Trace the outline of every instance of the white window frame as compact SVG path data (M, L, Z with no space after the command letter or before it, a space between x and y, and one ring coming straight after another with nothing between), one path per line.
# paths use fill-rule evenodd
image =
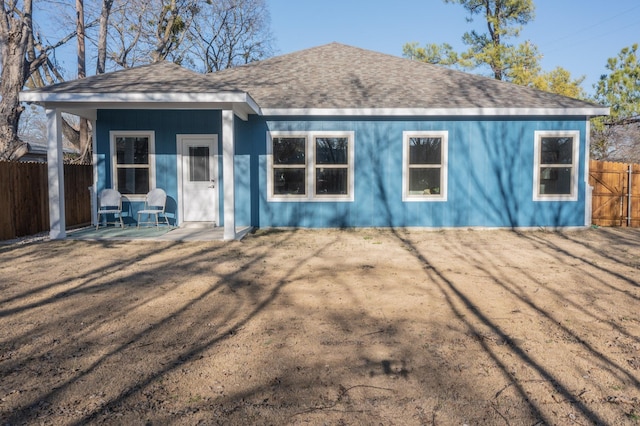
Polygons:
M578 201L578 178L580 135L580 131L574 130L569 130L565 131L534 131L534 159L533 182L533 201ZM550 164L541 165L541 141L543 137L569 137L573 138L572 151L572 162L570 165L566 164L548 165ZM541 181L540 170L542 166L564 168L571 166L571 181L570 186L571 190L570 194L540 194L540 187Z
M355 131L267 131L267 201L274 202L350 202L354 201L354 180L355 168L354 159ZM315 140L322 137L335 138L339 137L348 138L347 183L347 194L343 195L332 194L326 195L315 193L316 188L315 179L316 167L324 166L315 164ZM273 139L280 137L296 137L305 138L305 177L306 181L305 194L274 194L273 164ZM341 168L342 166L331 166L327 168Z
M448 131L403 131L403 142L402 183L402 199L406 202L442 202L447 201L448 193ZM439 166L435 165L416 165L417 168L435 168L440 167L441 171L440 182L440 194L409 194L409 188L410 168L413 168L410 164L410 139L415 137L426 138L441 138L442 142L441 149L441 163Z
M118 169L116 147L116 139L120 137L148 137L149 141L149 151L148 155L149 161L149 190L156 188L155 152L155 131L110 131L110 150L112 170L112 188L117 189L118 187ZM147 194L123 194L129 201L144 201ZM135 167L140 167L140 165L136 165Z

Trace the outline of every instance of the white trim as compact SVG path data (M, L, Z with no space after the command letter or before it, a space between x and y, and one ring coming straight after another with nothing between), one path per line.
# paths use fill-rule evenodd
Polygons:
M448 131L403 131L402 148L402 153L403 157L402 164L402 198L403 202L442 202L447 201L448 193ZM410 152L409 145L409 140L414 137L438 137L442 139L441 152L441 163L440 167L441 171L440 194L431 194L419 195L409 194L409 156Z
M309 201L309 192L311 189L309 181L310 177L308 168L309 132L303 131L267 131L266 149L267 159L267 202ZM291 165L297 168L305 167L305 180L306 181L305 194L296 195L294 194L282 194L274 196L273 166L273 145L272 141L274 137L287 137L292 138L297 137L305 139L305 161L304 165Z
M234 114L232 110L222 110L222 132L223 178L223 209L224 231L223 236L224 240L231 240L236 239L235 218L235 141Z
M49 206L50 234L50 239L64 239L66 235L65 202L64 181L64 171L62 141L62 120L60 111L55 109L46 109L45 113L47 120L47 143L48 147L47 154L48 182Z
M422 107L410 108L261 108L248 92L200 92L186 93L164 92L147 93L143 92L107 93L41 92L24 91L19 94L20 101L46 104L59 109L80 109L76 114L95 119L95 108L105 109L116 108L157 108L162 104L161 108L174 109L232 109L244 121L249 114L268 116L471 116L601 116L610 114L610 108L601 106L566 108L481 108L477 107L461 108L426 108Z
M261 108L248 92L239 91L203 92L180 93L172 92L150 92L88 93L27 91L20 92L19 97L21 102L52 103L51 107L72 109L97 103L100 109L115 108L122 108L124 103L127 108L141 107L130 104L177 104L162 106L168 108L178 108L233 109L239 117L246 121L245 115L252 114L267 116L554 116L601 116L610 114L610 108L597 105L571 108L522 108L512 107L502 108L498 107L482 108L478 107L460 108L428 108L424 107L408 108ZM89 118L94 118L95 111L79 112L83 116L89 114ZM147 109L150 105L141 105Z
M93 179L92 186L89 188L91 193L91 201L92 211L91 215L92 221L92 226L96 226L97 224L98 195L97 188L99 176L98 171L97 129L97 124L95 119L90 120L92 128L92 167Z
M261 109L255 100L246 92L187 93L160 92L152 93L131 92L117 93L91 93L33 92L28 91L20 93L20 100L24 102L34 102L49 108L54 108L90 119L96 119L98 109L178 109L233 110L236 115L246 122L250 114L262 115Z
M595 106L582 108L262 108L262 116L591 116L608 115L611 109Z
M110 147L111 169L112 174L111 183L113 189L118 189L117 174L117 155L115 147L115 139L118 137L134 137L147 136L149 139L149 151L148 155L149 159L149 190L156 188L155 146L155 131L145 130L137 130L133 131L125 130L113 130L109 132L110 140ZM146 192L145 194L122 194L130 201L144 201L146 196Z
M39 92L25 91L20 93L20 100L24 102L30 102L87 103L132 102L167 102L190 103L242 103L244 102L258 106L248 93L242 92L217 92L213 93L203 92L184 93L166 92L129 92L107 93L86 93L64 92Z
M533 190L533 201L578 201L578 174L579 158L580 132L576 130L560 130L558 131L535 131L534 133ZM542 165L540 163L540 143L542 137L569 137L573 138L572 150L571 179L571 194L539 194L540 182L540 169ZM565 165L567 168L569 165Z
M183 186L183 154L182 147L185 141L192 139L210 139L213 143L213 150L210 155L213 161L211 166L214 173L210 176L215 180L215 200L214 223L219 225L219 187L218 182L220 181L219 176L218 163L219 159L218 150L218 134L176 134L176 155L178 199L178 216L176 221L176 225L181 225L185 224Z
M590 172L590 142L591 138L590 129L590 121L586 119L585 133L585 137L584 156L585 160L584 171L585 197L585 226L591 226L592 222L592 211L593 201L592 197L593 191L593 187L589 184Z
M267 131L267 200L269 202L353 202L355 198L355 131ZM315 194L315 169L320 166L315 164L315 139L319 137L344 137L348 138L347 183L347 194L343 196L333 194L329 195ZM297 195L290 194L274 195L273 166L273 146L272 141L274 137L299 137L305 139L305 147L306 153L304 166L306 183L305 194Z

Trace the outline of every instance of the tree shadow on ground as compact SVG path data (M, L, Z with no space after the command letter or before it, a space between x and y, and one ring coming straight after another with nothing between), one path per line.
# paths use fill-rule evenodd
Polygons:
M402 419L424 424L463 420L473 423L557 422L547 403L532 397L532 386L545 386L561 403L572 406L576 417L607 424L596 404L588 402L546 354L540 354L523 336L512 333L509 321L531 316L554 337L568 340L578 355L619 381L638 388L637 375L601 349L582 328L566 323L555 305L582 312L587 321L605 325L627 341L638 338L596 308L576 303L572 294L558 291L562 283L525 268L525 260L509 261L494 239L506 235L524 245L527 255L540 256L587 278L589 291L607 281L605 270L615 269L594 260L599 269L579 260L590 248L558 238L556 233L520 233L501 231L478 233L473 244L459 244L455 237L465 232L419 232L366 230L322 231L279 230L255 233L240 243L128 243L52 242L5 252L29 264L19 274L8 269L0 303L0 376L1 420L8 424L42 421L71 424L148 422L153 423L292 423L298 421L369 422ZM610 284L623 292L636 275L631 271L611 276ZM489 296L484 298L461 279L462 271L471 271ZM489 310L495 297L511 300L514 306L504 314ZM65 257L72 259L68 269L53 269L59 277L45 270ZM398 280L398 264L412 272ZM514 364L527 366L529 375L514 371ZM453 263L443 264L441 253L453 255ZM582 243L589 238L566 234ZM25 276L35 280L31 291Z
M479 343L501 369L508 382L505 389L512 386L529 405L536 418L545 423L554 423L540 404L529 397L525 381L515 375L487 342L489 340L497 341L507 346L510 354L533 371L556 392L590 422L596 424L607 424L606 420L582 398L582 394L572 389L565 378L561 378L543 362L531 356L525 348L523 336L512 336L500 321L490 318L486 305L491 303L487 300L482 303L469 297L465 288L456 282L455 274L451 270L433 262L428 254L430 250L425 244L398 230L393 230L394 235L424 266L425 273L445 296L447 303L472 334L478 336ZM578 345L596 367L636 389L640 388L640 381L629 366L613 359L608 351L596 346L583 331L563 322L558 313L543 304L546 299L541 295L539 302L526 286L531 284L546 287L535 275L514 265L517 270L514 274L499 273L505 260L491 250L484 250L481 245L472 250L456 243L454 234L450 243L438 248L456 254L459 262L470 265L494 287L518 301L520 307L511 313L515 317L525 305L547 322L550 332L562 334L564 338ZM554 258L567 267L571 267L591 278L594 284L590 286L596 291L603 289L618 291L630 304L637 303L637 270L626 274L617 272L573 252L576 246L585 244L584 239L574 239L563 233L525 232L514 232L522 239L530 243L532 252L542 250L550 258ZM640 342L640 338L593 308L587 307L572 300L563 293L550 288L545 288L559 306L571 307L592 321L607 325L629 341ZM602 256L617 264L626 266L627 262L597 250L593 253L598 257ZM566 248L554 243L554 238L545 238L549 235L556 236L573 244ZM615 279L616 285L608 284Z

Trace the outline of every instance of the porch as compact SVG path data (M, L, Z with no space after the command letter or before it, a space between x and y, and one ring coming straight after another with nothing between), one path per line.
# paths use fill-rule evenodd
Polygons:
M100 227L99 230L92 226L83 228L67 231L66 238L72 240L109 241L131 241L135 240L144 241L173 241L188 242L221 241L225 240L224 235L224 227L197 226L173 227L173 226L144 227L126 226L122 228L118 226ZM236 228L236 239L240 241L252 228L248 226Z

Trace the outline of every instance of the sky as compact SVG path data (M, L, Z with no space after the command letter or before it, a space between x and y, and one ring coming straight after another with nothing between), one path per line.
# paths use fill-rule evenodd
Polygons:
M451 44L458 53L467 49L462 42L462 34L474 28L484 31L482 17L476 17L472 23L467 23L468 13L461 5L434 0L267 0L271 16L271 27L275 40L276 54L284 54L325 44L335 42L402 57L402 46L407 42ZM569 70L573 78L585 77L582 86L589 95L594 93L593 86L606 71L607 58L616 57L621 49L640 42L640 0L534 0L536 11L535 19L524 26L519 38L513 44L527 40L536 45L543 56L541 64L544 71L550 71L558 66Z

